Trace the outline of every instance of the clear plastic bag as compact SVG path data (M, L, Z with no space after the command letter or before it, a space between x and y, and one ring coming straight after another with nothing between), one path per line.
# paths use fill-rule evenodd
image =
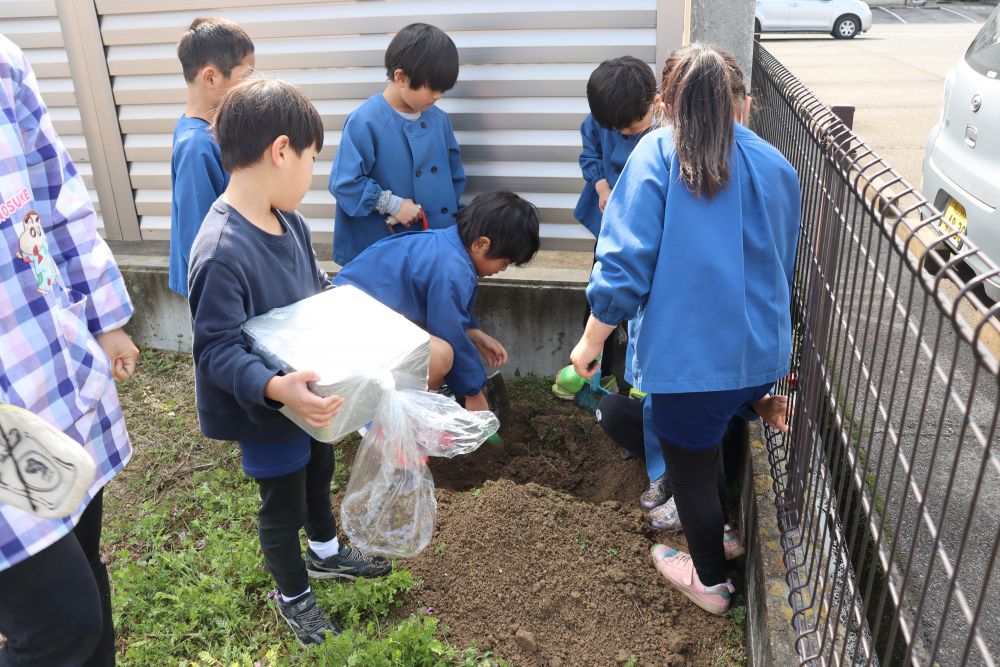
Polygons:
M427 456L451 457L472 452L499 429L499 422L492 412L468 412L448 397L429 392L405 389L386 392L379 403L375 419L363 439L353 465L350 478L341 506L341 523L353 545L367 553L392 557L412 557L420 553L430 541L435 524L436 504L433 481L427 465Z

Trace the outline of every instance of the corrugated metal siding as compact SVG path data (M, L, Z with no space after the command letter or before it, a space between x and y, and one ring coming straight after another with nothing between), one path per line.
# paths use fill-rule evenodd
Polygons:
M571 217L581 182L577 160L580 148L578 127L588 110L584 87L591 70L603 59L628 53L652 62L655 57L656 0L608 0L487 1L455 0L271 3L224 0L205 5L189 0L172 0L169 11L156 11L167 3L144 0L96 0L110 72L144 239L168 239L170 202L169 158L172 131L184 105L184 83L175 53L176 42L194 16L217 15L240 23L255 40L257 70L302 86L321 112L327 130L326 145L317 162L313 187L300 208L313 225L317 243L332 241L334 202L325 185L346 115L384 85L383 55L393 33L408 23L425 20L449 32L458 47L462 65L458 85L438 104L451 115L469 178L466 199L483 190L505 188L517 191L541 208L545 248L590 248L590 234Z
M77 106L67 53L64 44L55 4L52 0L0 0L0 32L20 47L24 52L34 70L42 97L49 109L52 122L88 187L95 210L101 215L79 111ZM99 220L99 228L103 234L103 225Z

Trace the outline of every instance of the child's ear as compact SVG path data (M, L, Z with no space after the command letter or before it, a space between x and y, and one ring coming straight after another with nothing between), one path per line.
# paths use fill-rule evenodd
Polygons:
M292 149L287 135L279 135L270 146L270 155L272 163L277 166L282 166L289 153Z
M393 82L399 85L409 87L409 78L401 68L396 68L393 73Z
M481 236L473 241L472 247L477 254L486 254L490 250L491 244L491 240L487 237Z
M207 65L198 72L198 77L204 87L210 89L216 87L222 80L221 74L211 65Z

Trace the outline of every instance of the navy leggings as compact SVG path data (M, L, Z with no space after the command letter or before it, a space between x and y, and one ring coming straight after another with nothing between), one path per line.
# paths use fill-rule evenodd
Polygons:
M115 648L108 572L101 558L99 547L102 524L102 489L87 507L74 530L52 545L0 573L0 632L8 642L0 652L0 667L28 665L51 667L106 667L115 665Z
M654 427L660 436L670 481L672 485L677 509L695 568L703 585L712 586L725 581L725 557L722 539L725 522L724 505L725 481L721 443L731 419L743 409L767 395L772 383L762 386L728 391L668 394L653 394L652 405Z

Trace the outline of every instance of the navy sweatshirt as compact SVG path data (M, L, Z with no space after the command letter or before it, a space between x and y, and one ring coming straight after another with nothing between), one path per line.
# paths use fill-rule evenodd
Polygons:
M320 292L329 284L315 257L307 223L298 212L273 211L284 227L283 235L272 235L255 226L220 198L211 206L192 247L188 280L190 309L192 313L197 407L202 432L209 438L266 443L285 443L304 438L303 431L277 411L281 404L264 399L264 385L279 371L251 352L240 328L245 321L277 307L285 306ZM274 465L281 467L281 461L271 461Z

